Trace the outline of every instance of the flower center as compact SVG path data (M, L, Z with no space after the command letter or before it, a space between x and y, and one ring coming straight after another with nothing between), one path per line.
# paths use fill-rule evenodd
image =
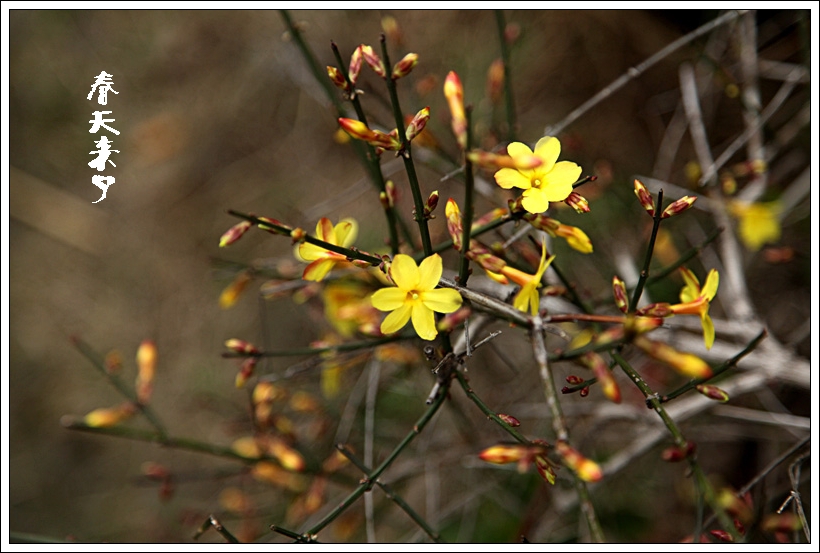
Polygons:
M533 186L536 188L540 188L542 184L542 183L541 179L537 178L534 178L532 182L532 186Z
M419 299L419 294L416 290L412 290L407 292L407 300L410 301L418 301Z

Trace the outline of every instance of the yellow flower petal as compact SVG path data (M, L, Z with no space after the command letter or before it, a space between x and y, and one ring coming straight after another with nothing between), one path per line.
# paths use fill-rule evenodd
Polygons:
M404 305L407 298L407 292L399 288L394 287L377 290L371 297L371 302L374 307L381 311L392 311Z
M319 282L330 272L336 263L335 259L321 258L323 259L318 259L310 263L305 269L302 276L304 280L314 281Z
M305 261L314 261L326 257L329 252L325 249L310 243L306 242L299 244L297 253L300 258Z
M509 156L515 158L517 157L532 156L534 152L530 149L527 145L520 142L511 142L507 147L507 152Z
M697 278L692 271L684 267L680 268L681 275L685 283L684 287L680 293L680 300L684 303L694 302L700 295L700 286Z
M358 230L358 225L356 221L352 219L345 219L338 224L334 228L337 244L344 247L348 247L353 244L357 236Z
M438 254L434 254L424 259L419 266L419 273L420 277L417 287L419 291L433 290L439 283L443 271L441 258Z
M318 222L316 228L316 237L322 240L333 244L337 244L334 229L331 221L327 218L323 217Z
M543 163L537 170L547 173L551 171L560 154L560 142L556 137L545 136L536 143L534 154L538 157L542 159Z
M462 304L462 297L456 290L450 289L436 289L423 292L421 299L423 304L430 309L436 312L443 313L450 313L456 311Z
M542 186L548 200L556 202L565 200L573 190L572 186L576 181L582 172L582 168L573 162L563 161L555 164L551 171L545 176L547 183Z
M715 269L711 269L707 276L706 281L701 291L701 295L703 295L707 300L711 301L715 296L718 288L719 282L719 274Z
M548 209L549 203L542 189L534 188L530 188L523 193L522 206L529 212L535 214L542 213Z
M382 323L380 329L383 334L391 334L403 328L410 319L412 308L412 304L408 303L404 303L400 307L389 314Z
M701 317L701 322L703 330L704 336L704 341L706 349L711 349L714 343L715 337L715 330L713 322L711 318L707 313L703 313Z
M496 172L494 175L496 182L499 186L505 189L518 188L528 190L531 186L530 178L525 177L519 170L508 168L503 168Z
M400 288L406 291L416 289L420 280L420 273L418 267L412 257L404 254L397 254L394 258L390 270L391 276L395 284Z
M414 328L419 336L425 340L433 340L437 335L437 331L435 325L435 319L433 311L420 302L412 305L412 321Z

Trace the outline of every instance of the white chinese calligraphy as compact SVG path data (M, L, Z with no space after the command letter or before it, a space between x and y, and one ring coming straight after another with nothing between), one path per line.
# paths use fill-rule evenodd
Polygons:
M94 142L98 149L88 153L98 156L87 165L100 173L106 170L108 164L116 168L116 163L109 159L113 152L119 154L119 150L111 149L112 141L104 135ZM120 94L113 89L112 74L102 71L96 78L87 97L88 101L93 99L94 93L98 92L97 102L101 105L107 105L108 93ZM108 110L92 112L93 119L89 120L91 127L88 133L95 134L103 130L119 136L119 131L107 124L116 122L114 118L104 118L114 112ZM93 203L97 203L106 198L107 190L116 181L114 177L97 174L92 177L92 184L102 190L102 196Z

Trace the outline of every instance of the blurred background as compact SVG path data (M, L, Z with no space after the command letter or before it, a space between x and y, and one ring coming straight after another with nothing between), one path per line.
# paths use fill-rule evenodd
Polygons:
M287 296L266 300L259 292L266 270L299 276L289 240L253 231L229 249L218 249L218 237L236 221L226 209L265 215L312 231L319 217L359 219L358 247L372 252L385 247L386 228L377 197L350 146L337 139L336 112L275 11L10 11L9 121L10 133L9 519L11 532L87 542L187 542L210 513L218 513L243 539L284 540L267 529L270 524L310 527L292 511L300 494L254 480L237 461L65 429L60 419L122 402L116 391L71 344L78 336L102 356L116 351L123 360L122 378L131 381L137 347L144 338L156 341L159 359L152 406L172 434L225 445L248 433L248 392L234 388L237 363L220 357L226 338L244 338L271 350L306 346L329 331L315 298L299 305ZM764 415L779 413L778 423L704 410L683 425L710 476L737 489L809 432L810 278L811 243L807 185L810 157L808 72L795 71L809 63L809 11L772 11L752 14L760 106L767 106L790 77L795 83L761 132L769 156L766 186L750 199L798 198L780 218L782 235L758 252L740 247L742 271L755 317L746 321L749 333L767 327L780 348L766 358L769 371L788 364L792 376L743 391L729 405ZM687 63L696 68L704 125L715 157L745 129L741 27L738 19L678 49L561 131L562 154L599 178L582 189L593 210L587 215L561 210L558 219L585 229L597 251L589 257L553 244L580 293L593 302L609 302L611 274L638 271L650 225L632 194L632 178L641 174L691 191L698 175L697 154L682 117L679 67ZM565 474L556 487L546 486L534 472L522 475L478 462L475 454L505 437L456 389L452 407L444 409L385 478L450 541L573 541L586 539ZM419 53L419 65L398 86L406 114L431 106L429 129L439 148L417 153L423 193L462 198L461 180L440 178L454 168L457 150L441 88L448 70L458 72L474 110L476 133L487 150L503 144L503 106L492 103L486 92L487 70L500 53L496 16L492 11L373 11L291 11L321 66L337 65L328 45L335 40L345 61L360 42L377 46L386 15L399 25L387 35L394 63L408 52ZM619 76L720 12L696 11L507 11L518 139L532 145L553 125ZM679 541L692 532L694 507L684 467L660 462L660 441L594 489L593 500L610 541ZM474 389L496 409L517 415L527 436L553 439L537 371L520 332L496 324L505 334L468 372ZM350 362L335 397L323 397L316 367L282 380L291 393L303 390L323 406L304 420L303 449L319 463L332 453L341 413L351 412L347 440L361 453L367 364ZM589 398L564 397L575 445L602 463L652 424L640 396L621 378L625 398L618 416L594 411L606 402L594 388ZM425 359L389 363L383 368L376 398L375 459L379 462L412 427L434 382ZM95 142L87 123L95 109L112 110L114 182L101 203L88 164ZM383 542L427 539L396 506L374 490L376 540ZM718 225L711 210L695 210L668 228L671 257L699 243ZM722 290L712 308L724 359L740 351L750 338L734 327ZM370 69L362 69L363 102L372 120L392 128L386 93ZM321 535L323 541L367 541L361 502ZM770 513L790 491L785 464L757 488L757 506ZM258 269L257 277L231 309L220 309L220 294L249 263ZM102 70L112 74L114 91L104 108L85 98ZM146 462L161 463L175 475L170 492L144 476ZM502 190L486 185L476 203L479 214L507 201ZM702 279L723 253L714 244L689 266ZM648 290L655 301L676 301L679 278ZM298 361L286 357L261 364L261 374L283 374ZM352 489L336 483L328 488L319 517ZM648 367L654 385L669 390L676 381L666 368ZM385 174L406 188L401 164L385 154ZM737 169L720 182L734 178L740 191L752 180ZM443 214L432 225L434 240L446 239ZM411 197L404 188L399 210L410 221ZM749 159L744 146L726 167L740 167ZM689 351L705 354L694 327ZM253 506L237 509L228 487ZM802 482L806 509L810 509L806 469ZM569 366L556 369L561 377L580 370ZM138 416L126 424L150 429ZM684 195L667 188L667 199ZM222 541L211 532L202 541Z

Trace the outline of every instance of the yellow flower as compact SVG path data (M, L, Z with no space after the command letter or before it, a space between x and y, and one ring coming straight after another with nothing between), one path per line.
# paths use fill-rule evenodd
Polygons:
M732 201L729 205L729 210L732 215L739 219L739 232L742 243L751 251L758 251L766 243L774 243L780 239L781 233L779 218L783 206L777 201L764 203L760 202L750 203L738 201Z
M675 314L692 314L700 316L704 335L704 341L707 349L711 349L715 338L715 331L713 322L708 313L710 303L715 296L719 283L719 275L715 269L711 269L708 274L703 288L701 288L698 280L692 271L682 267L681 272L685 285L680 294L681 303L670 306L671 311Z
M462 305L462 298L457 291L450 289L436 289L442 274L442 259L437 253L424 259L418 267L412 257L398 253L394 258L389 272L396 287L377 290L371 297L373 306L382 311L392 311L381 324L381 333L388 334L398 331L411 319L415 330L422 339L433 340L437 335L434 312L449 313L456 311Z
M515 142L508 145L507 152L512 158L525 157L534 155L542 160L542 164L532 170L504 168L495 173L495 179L498 185L506 189L514 187L524 189L522 205L529 212L535 214L547 211L550 202L564 201L572 192L572 184L576 182L582 171L581 167L574 163L567 161L557 162L560 152L560 143L557 138L546 136L537 141L534 152L523 143Z
M299 245L297 249L297 257L312 262L305 268L302 279L320 282L334 266L338 262L346 261L347 259L344 255L329 251L319 246L305 242ZM317 224L316 231L316 237L331 244L346 247L350 246L355 241L358 227L356 221L352 219L344 219L334 227L328 218L321 218Z
M501 269L500 273L521 286L520 290L515 297L513 301L513 306L518 309L524 312L530 311L533 316L537 315L539 306L539 294L537 290L541 285L541 279L546 269L556 257L553 255L546 259L546 245L542 242L542 251L541 258L538 269L534 275L527 274L508 265Z

